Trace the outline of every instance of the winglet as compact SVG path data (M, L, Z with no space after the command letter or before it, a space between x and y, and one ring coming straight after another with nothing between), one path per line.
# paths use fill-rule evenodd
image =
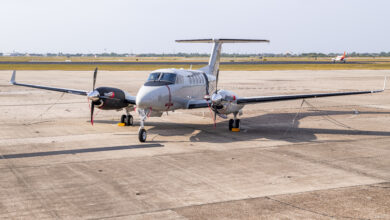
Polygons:
M383 92L386 88L387 76L385 76L384 81L383 90L382 88Z
M13 86L14 85L16 84L15 78L16 76L16 72L14 69L10 82Z

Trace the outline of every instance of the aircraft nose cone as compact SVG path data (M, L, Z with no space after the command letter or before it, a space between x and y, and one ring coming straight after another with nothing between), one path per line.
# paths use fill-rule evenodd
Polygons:
M153 97L151 95L147 94L143 94L141 95L137 95L136 100L136 105L140 108L147 108L152 107L153 101Z
M165 88L159 87L147 86L143 86L138 92L136 98L136 104L138 108L147 108L160 109L161 106L163 101L163 97L167 94L164 94L168 92L163 89Z

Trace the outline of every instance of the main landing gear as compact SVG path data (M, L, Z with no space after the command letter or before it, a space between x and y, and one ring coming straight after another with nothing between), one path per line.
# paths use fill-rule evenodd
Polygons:
M124 126L129 126L133 125L133 117L130 113L130 111L127 107L126 109L126 115L122 115L121 118L121 123L123 123L126 125Z
M229 122L229 131L240 131L240 119L237 119L237 116L238 112L234 113L233 112L234 118L235 119L230 119Z

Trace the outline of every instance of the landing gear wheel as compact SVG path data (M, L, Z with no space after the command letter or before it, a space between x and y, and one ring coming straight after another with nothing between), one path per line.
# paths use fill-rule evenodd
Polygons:
M138 133L138 137L140 142L145 142L147 137L147 134L145 129L144 128L140 128Z
M132 115L128 115L130 116L126 117L126 126L130 126L133 125L133 119Z
M233 118L232 120L231 118L229 121L229 131L232 131L233 126L234 122Z
M124 123L125 123L126 115L122 115L121 117L121 121L119 122Z
M240 119L236 119L235 123L234 124L234 128L240 128Z

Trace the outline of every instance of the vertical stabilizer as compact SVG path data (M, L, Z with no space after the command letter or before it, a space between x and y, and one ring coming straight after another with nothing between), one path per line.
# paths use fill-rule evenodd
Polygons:
M208 65L201 68L201 70L205 72L206 74L210 74L216 76L219 70L220 59L221 53L222 44L225 43L251 43L270 42L269 40L249 39L192 39L190 40L176 40L176 42L195 43L213 43L212 53L211 53Z

